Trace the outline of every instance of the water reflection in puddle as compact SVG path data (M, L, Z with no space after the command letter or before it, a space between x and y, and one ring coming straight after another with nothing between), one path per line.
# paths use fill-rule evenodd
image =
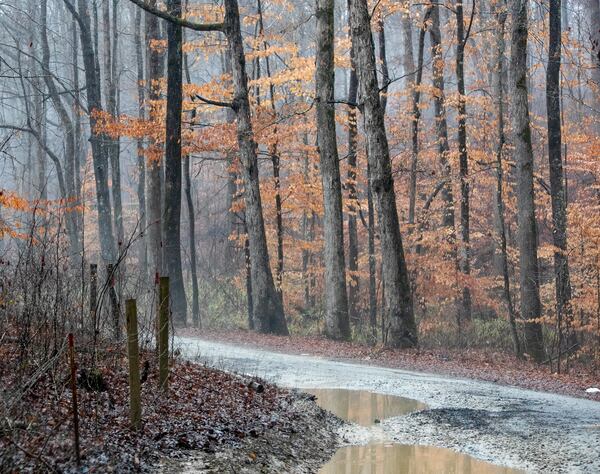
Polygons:
M319 474L437 474L442 473L449 474L453 473L470 474L516 474L522 472L508 468L494 465L448 449L430 447L393 444L372 444L364 446L349 446L339 449L331 460L319 470Z
M364 446L347 446L339 449L331 460L319 470L319 474L447 474L516 474L522 472L475 459L470 456L447 449L425 446L403 445L391 443L372 443ZM305 392L315 395L319 406L333 413L340 418L366 426L371 426L381 420L428 408L425 404L416 400L359 390L333 389L304 389Z
M379 420L396 416L427 408L425 404L415 400L394 396L358 390L334 389L304 389L305 392L315 395L319 406L331 412L340 418L366 426L371 426Z

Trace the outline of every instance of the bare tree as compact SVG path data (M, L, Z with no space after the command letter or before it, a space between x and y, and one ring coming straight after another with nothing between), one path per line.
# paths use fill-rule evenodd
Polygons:
M101 89L99 65L97 51L94 47L97 42L93 41L90 15L87 0L78 0L78 10L70 0L63 0L69 11L77 20L80 31L80 36L86 81L86 92L91 133L90 140L92 147L92 152L98 209L98 221L101 252L103 260L110 263L116 261L116 250L114 238L108 179L109 166L107 153L104 144L107 139L106 134L96 130L98 119L98 114L103 111L101 95Z

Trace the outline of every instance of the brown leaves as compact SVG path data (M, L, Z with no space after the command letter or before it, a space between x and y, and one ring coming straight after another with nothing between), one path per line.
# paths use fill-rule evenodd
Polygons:
M250 436L260 436L272 425L272 413L285 410L288 393L257 380L250 381L191 363L175 363L172 369L169 399L157 396L157 374L152 370L142 388L143 427L139 434L130 430L128 418L128 390L127 373L119 358L117 364L100 369L108 390L104 392L80 390L80 422L83 463L92 473L115 469L120 472L146 471L162 456L180 456L182 451L197 449L214 451L221 445L235 444ZM46 376L28 395L14 416L25 421L29 429L11 433L11 439L41 456L59 470L69 469L73 462L71 433L70 394L65 384L56 393L51 380ZM17 470L34 468L36 460L27 457L11 448L6 439L0 438L0 451L8 453L3 461ZM0 365L0 377L5 383L10 364Z

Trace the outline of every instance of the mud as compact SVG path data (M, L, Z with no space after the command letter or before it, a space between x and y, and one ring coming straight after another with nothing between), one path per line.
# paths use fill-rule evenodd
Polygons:
M491 383L335 361L321 358L278 353L189 338L177 338L176 343L182 354L189 359L201 361L217 368L258 376L283 386L294 388L340 388L354 390L364 390L414 399L428 405L428 409L387 419L371 427L349 424L339 425L338 432L343 444L354 445L392 441L400 444L423 445L452 449L490 463L533 472L560 472L579 473L600 472L600 431L592 427L600 425L600 403L592 401L498 385Z

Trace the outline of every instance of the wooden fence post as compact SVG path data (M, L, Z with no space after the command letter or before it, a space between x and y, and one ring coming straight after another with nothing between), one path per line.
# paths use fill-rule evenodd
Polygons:
M74 351L74 337L72 333L68 333L68 343L71 379L72 403L74 437L76 461L77 465L79 466L81 462L80 452L79 429L78 411L77 390L76 369Z
M169 328L169 314L170 310L169 297L169 277L160 277L159 292L159 302L160 306L158 331L159 329L159 345L158 349L159 359L159 387L166 393L168 390L168 374L169 370L168 366L169 346L168 348Z
M128 299L126 303L127 337L128 343L129 378L130 400L130 421L132 429L139 430L141 427L141 388L140 379L139 356L138 333L136 299Z

